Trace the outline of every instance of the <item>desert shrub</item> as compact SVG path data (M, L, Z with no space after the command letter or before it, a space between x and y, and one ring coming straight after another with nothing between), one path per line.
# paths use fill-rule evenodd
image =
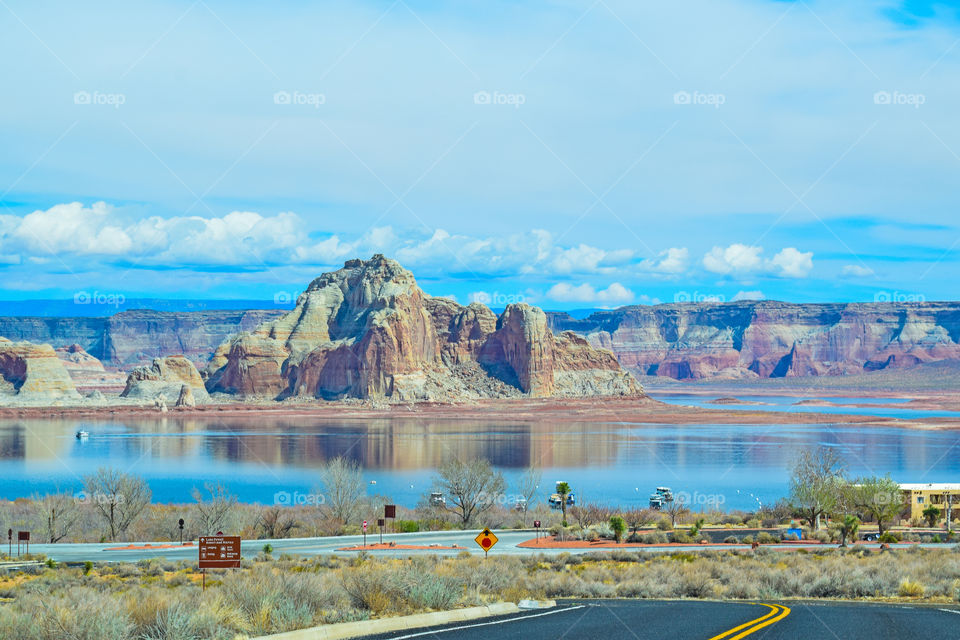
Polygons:
M779 542L779 539L770 534L769 532L762 531L758 533L756 538L757 542L763 544L769 544Z
M642 535L642 542L645 544L666 544L669 540L667 535L661 531L657 531Z
M807 536L810 539L815 540L821 543L828 543L832 540L829 532L820 530L812 533Z
M680 544L693 542L693 540L687 532L681 531L674 531L669 534L670 542Z
M761 523L759 519L755 518L750 518L746 523L747 528L760 528Z
M902 597L921 597L924 595L925 589L921 583L909 580L903 580L900 584L898 590L898 595Z
M761 526L764 528L772 528L778 524L777 518L768 516L761 519Z
M900 536L894 532L886 531L883 535L879 537L879 541L883 543L895 543L900 541Z
M792 533L788 534L784 537L784 540L789 541L798 541L799 539L797 535Z
M403 533L410 533L419 532L420 530L419 522L412 520L396 520L395 525L396 531Z
M661 531L668 531L673 528L669 519L667 518L661 518L657 523L657 529Z
M723 542L726 543L730 544L734 544L739 542L739 538L736 537L738 536L731 535L724 538Z
M629 543L643 543L644 535L637 532L633 532L625 539Z
M60 594L40 596L36 594L30 594L18 599L19 611L0 611L0 637L4 640L57 640L66 637L76 640L125 640L130 637L133 626L119 599L86 587L74 587Z
M745 544L751 544L755 541L752 535L747 535L742 538L742 542Z

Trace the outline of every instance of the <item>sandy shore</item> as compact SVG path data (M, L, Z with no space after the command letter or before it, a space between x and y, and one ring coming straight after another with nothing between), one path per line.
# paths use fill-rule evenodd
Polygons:
M236 417L347 419L404 419L417 418L445 420L508 420L518 422L616 422L627 424L667 424L686 425L709 424L838 424L885 426L924 429L960 429L960 416L919 420L908 420L876 416L739 410L687 407L668 404L646 397L616 397L612 398L509 399L448 403L387 404L376 406L354 402L268 403L235 403L213 404L189 408L172 408L165 414L152 407L125 405L112 406L0 407L0 419L40 419L44 418L89 419L221 418Z

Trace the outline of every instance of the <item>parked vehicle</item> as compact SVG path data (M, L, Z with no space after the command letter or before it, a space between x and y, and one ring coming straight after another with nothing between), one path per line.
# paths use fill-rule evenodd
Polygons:
M560 509L562 501L561 496L559 492L555 492L549 497L548 502L552 508ZM572 491L566 495L566 502L567 506L571 506L575 505L575 495ZM557 481L557 488L564 481Z
M656 492L650 495L649 500L649 508L653 510L661 510L668 504L673 502L673 495L670 487L657 487Z
M440 492L431 492L430 497L430 504L433 506L445 506L446 504L445 496Z

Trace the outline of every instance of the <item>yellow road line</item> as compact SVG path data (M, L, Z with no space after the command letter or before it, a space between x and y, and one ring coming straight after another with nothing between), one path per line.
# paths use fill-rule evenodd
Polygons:
M742 632L728 639L731 640L739 640L753 633L786 617L792 610L782 605L759 604L770 608L770 612L760 617L742 624L708 640L722 640L738 632Z

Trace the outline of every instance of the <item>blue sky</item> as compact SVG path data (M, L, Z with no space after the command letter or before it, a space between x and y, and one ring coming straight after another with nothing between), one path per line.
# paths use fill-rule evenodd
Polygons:
M412 269L428 293L501 304L521 299L553 309L692 300L766 297L800 302L955 299L960 239L956 199L960 166L959 3L719 0L662 3L599 1L443 3L408 0L343 3L162 2L34 3L5 0L0 4L0 66L5 87L0 113L4 152L0 158L0 298L69 298L78 292L155 297L272 298L301 290L317 273L381 251Z

